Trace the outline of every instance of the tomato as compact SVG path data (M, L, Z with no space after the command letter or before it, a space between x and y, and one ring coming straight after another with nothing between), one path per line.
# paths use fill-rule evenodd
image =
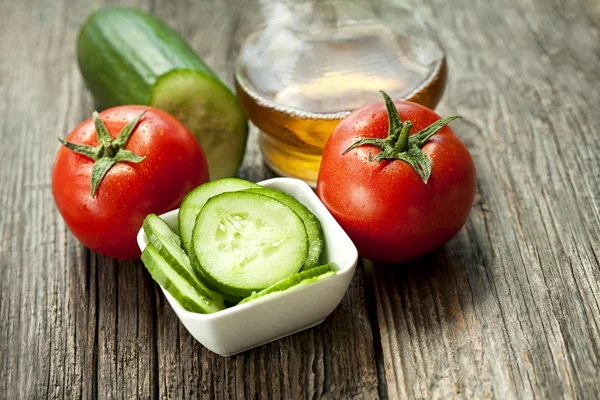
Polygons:
M203 151L191 132L175 118L161 110L144 106L121 106L106 110L76 127L67 137L57 154L52 173L52 192L58 209L71 232L85 245L96 252L121 259L139 259L140 251L136 242L136 236L146 216L151 213L161 214L178 207L184 196L192 189L208 180L208 165ZM127 131L116 139L119 134L129 128L132 134L127 138ZM99 139L104 145L99 147Z
M457 117L442 119L430 109L412 102L392 100L383 92L386 102L369 105L353 112L336 127L325 147L317 183L317 195L354 242L361 255L376 262L395 264L411 261L441 246L453 237L465 223L473 203L476 189L476 171L470 152L446 123Z

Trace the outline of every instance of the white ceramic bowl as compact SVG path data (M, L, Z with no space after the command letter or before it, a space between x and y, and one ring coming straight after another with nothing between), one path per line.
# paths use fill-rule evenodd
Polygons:
M308 185L298 179L284 178L275 178L258 183L263 186L280 190L289 194L301 202L315 214L321 222L325 238L325 244L321 258L321 263L336 262L340 268L336 275L317 281L310 285L288 290L272 296L229 308L212 314L198 314L187 311L162 287L163 292L169 303L183 324L195 339L212 351L223 356L229 356L278 339L320 324L336 307L341 301L348 288L356 268L358 255L356 247ZM176 228L179 209L160 215L172 228ZM148 243L147 237L141 229L136 238L142 252Z

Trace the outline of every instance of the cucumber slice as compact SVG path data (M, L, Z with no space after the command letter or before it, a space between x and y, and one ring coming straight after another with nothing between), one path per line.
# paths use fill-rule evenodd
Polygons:
M234 178L229 178L207 183L206 183L189 192L182 201L178 216L178 224L183 246L186 251L191 257L190 244L195 223L198 215L205 204L211 197L218 195L222 193L242 190L250 188L260 188L260 186L254 183L240 179Z
M210 179L214 180L234 176L241 164L246 144L247 126L247 121L238 104L237 100L225 86L215 78L202 72L182 69L175 69L160 77L156 82L152 91L152 98L150 105L164 110L182 122L195 136L201 144L208 162Z
M233 306L239 303L240 300L243 299L243 296L237 296L227 293L222 292L219 288L213 284L211 280L198 265L192 252L189 257L192 268L203 283L212 291L219 294L223 298L224 302L226 308Z
M281 191L262 187L261 188L249 189L247 191L264 195L275 199L291 208L302 220L306 229L309 242L309 248L307 258L302 269L306 270L311 268L318 264L320 255L323 247L323 236L320 222L316 216L305 206L293 197Z
M185 267L186 264L189 264L189 260L181 248L181 241L178 235L174 232L171 229L167 223L155 214L150 214L143 220L143 228L145 233L149 240L161 254L162 257L171 264L176 264ZM184 269L184 273L189 273L195 278L191 269Z
M241 304L261 298L265 298L265 296L279 293L292 288L302 287L329 276L335 275L338 268L337 264L333 263L323 265L314 267L308 270L301 272L279 282L257 293L255 293L243 299L239 304Z
M197 218L193 233L192 249L199 268L203 270L204 274L220 291L237 296L247 296L256 291L264 289L296 273L303 265L307 257L308 241L305 227L301 219L291 208L272 198L259 194L242 191L221 194L212 198L205 204Z
M222 308L224 308L224 300L221 295L210 290L197 275L192 267L189 259L181 247L181 242L179 237L171 229L168 224L155 214L150 214L145 219L143 223L143 228L146 235L152 244L163 258L180 277L185 280L199 293Z
M168 262L162 257L157 249L150 242L143 252L141 257L142 261L154 280L162 286L166 290L180 303L182 307L189 311L199 313L211 313L219 311L225 307L221 304L216 304L209 296L204 293L199 292L185 279L174 270Z

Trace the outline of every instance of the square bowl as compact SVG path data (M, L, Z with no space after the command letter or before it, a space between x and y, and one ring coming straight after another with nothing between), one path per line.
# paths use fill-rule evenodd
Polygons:
M348 288L356 268L358 256L357 249L347 235L308 185L302 181L290 178L274 178L257 184L282 191L292 196L309 208L321 222L325 240L324 246L320 261L324 263L335 262L340 268L335 275L317 281L309 285L294 288L240 305L234 306L212 314L200 314L185 310L165 289L161 287L166 298L180 320L193 337L210 350L222 356L229 356L284 337L320 324L340 303ZM173 229L178 229L178 209L159 216ZM143 251L149 242L142 228L137 235L138 246Z

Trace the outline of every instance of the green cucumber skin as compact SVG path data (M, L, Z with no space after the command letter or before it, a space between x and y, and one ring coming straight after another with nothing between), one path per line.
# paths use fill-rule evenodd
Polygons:
M182 201L178 215L178 224L183 247L186 252L190 255L191 260L193 252L192 253L190 246L194 226L196 219L202 208L210 198L222 193L243 190L251 188L261 188L257 184L238 178L226 178L206 183L194 189L187 194ZM210 193L210 196L206 197L206 193ZM187 217L189 221L184 221ZM187 222L192 222L190 226ZM191 231L189 228L191 226Z
M235 287L223 282L216 280L202 264L198 258L197 250L194 245L194 243L201 241L199 226L198 221L202 218L205 208L203 208L197 217L191 242L190 254L194 253L195 264L199 271L206 279L210 284L210 286L217 288L217 292L221 294L226 298L228 297L226 296L244 298L263 289L257 289L241 288ZM208 200L206 204L218 201L217 197L227 196L236 192L225 192ZM252 195L261 197L265 199L264 201L277 201L277 200L261 194L253 193ZM289 207L283 203L279 202L284 207L290 210L301 223L302 221L298 215ZM304 229L304 239L306 242L306 253L308 253L308 238L303 224L301 225ZM297 269L296 274L300 271L304 262Z
M189 253L189 257L192 267L196 274L208 289L222 297L227 308L239 303L243 298L243 296L234 296L234 295L222 292L220 288L214 285L211 280L206 274L198 265L193 252Z
M323 265L314 267L308 270L302 271L259 292L253 294L245 298L238 303L241 304L249 302L273 293L280 292L293 288L304 283L311 283L315 281L326 274L334 275L338 269L337 264L333 263Z
M169 246L164 243L164 239L154 228L154 224L163 224L166 229L172 230L162 219L155 214L150 214L145 219L143 223L143 229L150 242L162 257L169 265L201 295L221 308L224 308L223 301L223 297L216 291L211 288L204 282L191 265L186 266L181 264L174 253L173 255ZM183 250L178 236L173 232L171 233L178 239L177 243L179 247L175 251L179 250L181 255L188 259L191 262Z
M77 40L77 58L80 71L99 108L103 109L115 106L136 104L152 106L163 110L172 115L187 127L200 143L208 161L210 180L235 176L242 162L248 134L248 122L236 97L233 93L174 30L157 18L137 10L117 7L101 9L91 14L81 27Z
M156 248L152 244L148 244L145 250L142 252L141 259L146 268L154 280L158 283L176 299L184 309L193 312L206 314L216 312L224 309L224 306L220 306L208 301L197 301L188 295L163 272L162 269L169 266L167 262L163 259ZM197 293L195 294L200 297L201 295Z
M217 85L225 86L177 33L157 18L137 10L124 8L103 8L93 13L81 27L77 41L77 54L80 70L88 86L101 109L118 105L129 104L151 105L153 88L160 76L174 70L185 70L196 71L213 79Z
M290 207L304 222L309 240L309 249L307 258L301 270L307 270L312 268L317 265L322 251L324 239L321 224L318 218L305 206L291 195L278 190L264 187L247 189L245 190L264 195L275 199Z

